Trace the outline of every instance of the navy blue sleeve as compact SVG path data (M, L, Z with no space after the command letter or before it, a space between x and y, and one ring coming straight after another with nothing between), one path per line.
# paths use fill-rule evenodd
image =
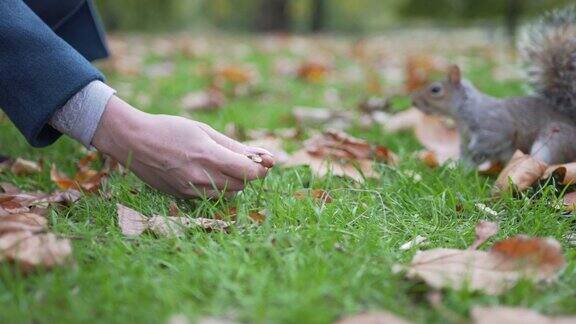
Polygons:
M38 147L46 146L54 142L61 134L47 124L53 114L60 108L76 93L93 80L104 80L103 75L95 68L86 59L51 30L22 0L0 0L0 106L32 146Z

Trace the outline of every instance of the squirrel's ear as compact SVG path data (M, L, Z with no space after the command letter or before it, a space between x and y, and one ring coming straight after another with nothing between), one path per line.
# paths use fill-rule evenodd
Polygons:
M451 83L455 85L459 85L461 82L461 72L460 68L456 65L452 65L454 66L451 66L448 74L448 78Z

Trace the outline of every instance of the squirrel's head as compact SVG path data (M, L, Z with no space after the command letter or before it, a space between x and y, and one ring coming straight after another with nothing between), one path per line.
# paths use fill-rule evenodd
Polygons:
M412 94L412 101L414 106L426 114L430 114L448 116L454 116L464 99L464 87L460 68L455 65L449 68L447 77L442 80L430 83L422 89Z

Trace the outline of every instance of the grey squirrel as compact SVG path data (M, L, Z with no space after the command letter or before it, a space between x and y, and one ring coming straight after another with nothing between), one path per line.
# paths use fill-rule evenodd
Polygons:
M462 79L460 68L456 66L451 67L445 80L434 82L412 95L414 106L425 113L449 116L455 120L461 136L461 159L476 166L486 161L506 163L517 149L549 164L556 164L576 161L576 9L572 7L547 13L528 29L527 36L521 47L521 52L528 66L527 70L530 83L534 90L534 95L501 99L489 96L476 89L470 81Z

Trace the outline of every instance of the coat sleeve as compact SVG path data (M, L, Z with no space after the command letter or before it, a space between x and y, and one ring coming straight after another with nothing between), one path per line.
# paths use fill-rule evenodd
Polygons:
M52 31L22 0L0 0L0 106L32 146L39 147L46 146L54 142L61 134L53 128L48 123L53 114L67 102L72 96L94 80L103 80L103 75L80 54Z

